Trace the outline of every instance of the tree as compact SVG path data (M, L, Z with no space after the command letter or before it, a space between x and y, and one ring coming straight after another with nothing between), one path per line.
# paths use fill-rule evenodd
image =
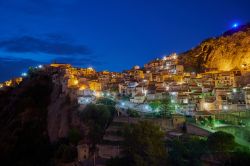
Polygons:
M166 151L163 140L164 138L164 133L160 130L159 126L154 125L147 121L142 121L137 124L131 125L126 126L124 132L124 139L125 137L124 146L125 156L126 156L130 165L138 165L153 166L164 165L166 162L166 158L167 156Z
M234 140L234 136L231 134L225 132L219 131L214 133L213 133L209 135L207 141L208 147L211 151L218 152L229 152L234 150L236 146L236 144Z
M75 159L77 155L76 148L70 146L66 144L61 144L58 148L55 153L55 155L57 159L62 161L63 162L71 162L75 160L73 159Z
M157 110L155 109L159 108L160 104L161 106L161 101L159 100L154 100L150 102L149 105L152 109L153 110Z
M92 142L93 146L101 141L103 135L105 130L108 125L112 120L114 113L115 108L111 106L90 104L85 107L85 108L81 113L81 118L85 121L89 128L89 132L88 135L90 139Z
M171 100L170 96L166 96L166 98L161 100L154 100L149 103L149 106L154 110L159 109L159 113L161 117L166 117L168 116L175 111L175 104L171 102Z
M162 116L165 117L169 115L175 111L175 104L171 102L171 99L168 95L166 98L162 100L160 108Z
M99 104L113 106L115 106L116 102L111 99L103 97L101 98L99 98L96 103Z
M75 145L78 145L76 144L80 141L81 137L80 132L76 129L74 128L70 130L68 135L70 136L68 136L70 143L71 143Z
M132 109L128 109L127 112L130 117L140 117L140 113L139 115L138 111Z
M225 165L248 165L246 164L250 162L250 154L249 150L245 150L243 151L239 150L234 153L232 154L231 155L230 159L225 162Z
M201 165L201 157L204 153L207 150L203 147L206 147L206 142L202 139L194 137L187 137L189 138L185 138L180 141L179 139L175 139L167 142L168 143L168 147L172 150L169 151L169 160L171 163L171 165Z

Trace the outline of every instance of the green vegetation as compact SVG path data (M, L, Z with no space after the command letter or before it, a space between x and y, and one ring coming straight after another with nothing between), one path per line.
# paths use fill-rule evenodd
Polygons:
M92 143L93 147L95 147L95 145L101 141L104 134L105 130L108 126L112 120L114 115L115 109L113 106L110 105L114 103L111 103L107 102L109 104L107 105L97 105L91 104L87 105L85 109L80 113L80 115L85 124L89 127L89 131L88 136L90 140ZM103 100L100 101L104 101L105 104L106 102L106 98L105 101Z
M212 162L216 163L220 162L220 165L233 165L238 162L239 165L244 165L244 162L250 161L250 153L249 148L243 147L235 143L233 135L223 132L216 132L212 134L206 139L197 137L187 137L180 140L177 139L172 141L167 141L167 145L169 148L169 162L173 165L202 165L206 159L211 159L212 157Z
M100 104L109 106L113 106L114 107L116 103L116 102L109 98L103 97L101 98L99 98L96 103L96 104Z
M211 160L211 165L215 164L224 165L244 165L250 161L250 152L248 147L244 147L239 145L235 143L233 135L227 133L221 132L212 133L208 138L187 135L178 139L167 140L165 145L164 143L164 133L156 126L146 121L142 121L137 124L129 125L124 128L123 135L125 139L123 144L124 152L123 157L119 157L113 158L107 161L108 166L124 165L128 166L155 165L175 165L179 166L190 165L195 166L204 165L209 160Z
M140 117L140 113L139 115L138 111L130 109L128 109L127 112L130 117Z
M183 140L179 140L177 139L172 141L168 141L167 144L167 145L169 149L169 163L171 163L171 165L201 165L201 157L204 153L206 149L204 148L206 147L205 140L198 138L188 138L190 139Z
M207 142L209 149L216 152L229 152L234 150L236 145L235 141L234 140L234 136L230 134L220 131L219 131L212 134L208 137Z
M142 121L135 125L130 125L126 126L124 130L124 134L123 134L125 139L123 147L124 149L125 157L120 159L118 158L112 159L108 161L108 165L114 165L118 164L130 166L134 165L137 166L142 166L140 165L148 166L152 166L165 165L166 163L166 155L167 157L166 151L163 140L164 136L164 134L160 129L159 127L154 125L147 121Z
M72 146L65 144L60 144L56 152L55 153L55 157L61 162L65 162L65 163L74 161L77 155L77 152L75 147L73 146Z
M154 100L150 102L149 101L149 106L151 107L154 112L155 110L155 116L160 117L168 117L173 113L174 113L176 105L176 103L171 102L171 99L168 95L165 99L161 100Z
M70 130L68 136L68 138L71 144L77 145L78 141L79 142L81 138L80 131L79 133L78 129L74 128Z
M218 123L219 125L219 121L216 121L216 120L211 117L213 116L201 117L202 116L198 117L197 122L199 124L203 126L212 128L216 126Z
M59 139L57 142L55 142L51 145L53 154L54 155L53 158L55 165L58 165L62 163L67 163L75 161L75 160L77 157L77 150L76 146L79 141L81 138L80 132L76 128L72 128L69 132L68 137Z

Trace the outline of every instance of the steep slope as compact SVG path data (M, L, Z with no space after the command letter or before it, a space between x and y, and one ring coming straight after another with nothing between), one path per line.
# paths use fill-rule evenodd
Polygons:
M112 100L100 99L98 107L93 106L85 110L85 107L79 107L74 97L69 97L71 93L63 93L61 81L52 81L56 73L61 76L59 71L37 70L29 72L28 76L19 84L12 87L6 87L0 90L0 150L0 161L2 165L28 166L39 165L59 165L67 163L73 163L77 161L77 146L79 142L83 143L87 143L93 147L100 142L104 133L105 129L112 119L114 115L114 104Z
M199 45L193 49L183 53L179 57L179 62L184 65L187 71L203 71L208 68L216 68L219 70L226 70L224 71L230 70L236 68L242 69L244 67L250 67L250 24L246 24L248 25L241 26L235 29L229 30L219 37L215 38L211 38L204 41Z
M49 97L52 89L51 84L50 78L47 76L40 76L38 77L30 78L29 80L25 80L17 87L0 92L0 132L1 130L0 139L0 160L2 165L49 165L50 160L51 156L51 148L47 131L47 107L50 101Z
M74 129L77 133L80 126L80 118L77 113L76 108L73 108L74 104L69 99L66 95L62 94L60 85L55 85L52 81L50 74L41 72L33 75L27 78L17 86L5 89L0 91L0 132L1 130L0 139L0 161L2 165L16 165L14 166L23 165L27 166L36 165L60 165L57 163L69 162L74 161L76 157L76 148L70 140L70 133Z

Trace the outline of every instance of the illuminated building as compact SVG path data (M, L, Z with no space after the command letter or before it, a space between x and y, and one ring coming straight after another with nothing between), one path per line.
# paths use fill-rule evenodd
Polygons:
M89 86L91 90L96 91L101 91L102 89L101 83L100 83L96 81L89 81Z
M144 103L145 99L145 94L141 93L136 94L133 98L130 98L130 100L131 102L139 104Z
M73 78L69 78L67 82L67 86L70 87L76 87L78 85L78 81L74 76Z

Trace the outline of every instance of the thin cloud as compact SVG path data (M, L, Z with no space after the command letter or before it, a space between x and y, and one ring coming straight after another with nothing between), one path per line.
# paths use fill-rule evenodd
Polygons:
M85 46L71 43L67 43L66 41L60 41L50 40L42 38L39 38L31 36L23 36L21 37L13 38L5 40L0 41L0 49L2 49L6 52L15 53L42 53L56 55L72 56L73 55L86 55L90 53L89 49Z

